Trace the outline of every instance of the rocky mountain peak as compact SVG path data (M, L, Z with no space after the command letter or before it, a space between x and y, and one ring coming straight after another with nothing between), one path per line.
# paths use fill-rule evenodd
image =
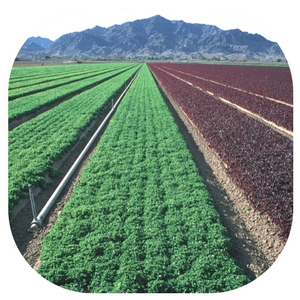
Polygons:
M98 26L79 32L75 32L63 35L47 47L40 46L44 49L35 50L35 55L57 57L64 57L69 58L74 57L81 58L85 57L100 58L113 58L117 57L126 58L150 58L193 59L219 57L222 59L269 59L284 58L284 55L277 43L272 42L257 34L249 34L238 29L228 30L223 30L213 25L187 23L183 21L171 21L159 15L156 15L150 18L138 20L106 28ZM20 49L19 56L30 56L29 47Z

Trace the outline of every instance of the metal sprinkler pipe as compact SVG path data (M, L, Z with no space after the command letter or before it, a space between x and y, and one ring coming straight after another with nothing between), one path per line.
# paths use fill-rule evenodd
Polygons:
M33 187L31 184L28 184L30 200L32 210L33 218L34 221L37 221L37 216L35 203L34 199L33 190L32 191ZM29 231L37 231L38 229L35 224L35 226L32 227L34 228L30 228Z
M126 88L122 93L108 114L100 125L87 144L76 160L55 190L43 208L40 212L37 217L32 220L31 225L29 231L34 232L39 230L42 226L43 221L47 215L60 194L70 179L76 169L81 162L98 135L123 97L135 79L138 73L137 72Z

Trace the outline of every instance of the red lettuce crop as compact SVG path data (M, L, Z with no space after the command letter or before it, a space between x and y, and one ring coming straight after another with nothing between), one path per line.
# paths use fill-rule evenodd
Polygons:
M228 166L228 172L236 181L254 207L258 211L266 213L279 228L281 237L286 240L289 234L292 222L293 208L293 142L287 138L274 131L269 127L192 86L168 74L160 69L161 65L150 64L150 68L168 93L179 105L214 150ZM175 75L182 78L182 74Z

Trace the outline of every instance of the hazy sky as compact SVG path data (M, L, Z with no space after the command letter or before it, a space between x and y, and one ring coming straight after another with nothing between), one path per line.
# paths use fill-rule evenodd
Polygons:
M166 0L152 0L148 1L134 0L114 0L98 1L92 0L70 1L55 0L51 1L39 1L35 0L23 1L18 1L12 0L12 3L19 3L12 8L19 18L23 19L22 24L17 21L29 35L39 35L47 37L51 39L55 39L65 33L81 30L99 25L106 27L116 24L120 24L127 21L149 17L158 14L172 20L183 20L187 22L200 23L215 25L223 29L239 28L252 33L260 33L271 39L276 38L276 31L281 29L277 18L279 13L281 15L289 12L289 8L276 5L276 1L271 1L253 0L249 1L231 0L224 1L216 0L204 1L186 0L182 1Z
M273 41L278 41L284 32L293 21L293 17L297 3L295 0L278 1L266 0L253 0L249 1L233 0L197 0L183 0L179 1L171 0L151 0L147 1L139 0L108 0L104 1L88 0L49 0L45 1L37 0L10 0L5 4L6 10L5 15L12 16L7 20L10 25L9 30L18 32L20 37L39 36L46 37L54 40L66 33L83 30L97 25L105 27L126 22L149 17L159 14L170 20L182 20L188 22L215 25L223 29L233 29L237 28L250 33L258 33Z

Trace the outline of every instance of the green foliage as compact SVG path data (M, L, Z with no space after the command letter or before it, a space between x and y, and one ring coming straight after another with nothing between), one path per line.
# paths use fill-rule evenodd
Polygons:
M192 293L222 292L240 287L250 282L229 254L230 242L225 229L221 224L210 195L202 178L199 174L191 155L146 65L144 65L136 80L124 98L99 143L93 157L83 172L81 179L55 225L51 229L43 242L41 253L41 265L38 272L53 283L69 289L93 293L138 293L142 292L153 293Z
M133 67L93 88L77 95L55 107L20 125L9 132L8 140L9 172L9 201L10 209L14 206L18 199L28 194L28 184L39 185L43 185L45 181L44 177L46 172L50 172L50 176L55 174L52 168L52 164L70 150L71 147L78 141L80 134L90 123L111 99L118 92L137 70L139 65Z
M26 80L25 86L18 89L9 90L9 97L14 99L13 101L9 101L8 108L9 109L8 116L10 121L23 116L29 113L35 112L47 105L55 103L55 102L77 94L97 84L99 84L116 76L135 66L133 65L121 65L123 64L116 65L115 64L106 66L106 68L101 68L91 74L83 74L67 80L65 79L62 80L58 79L47 83L37 84L33 83L27 87L28 83Z

